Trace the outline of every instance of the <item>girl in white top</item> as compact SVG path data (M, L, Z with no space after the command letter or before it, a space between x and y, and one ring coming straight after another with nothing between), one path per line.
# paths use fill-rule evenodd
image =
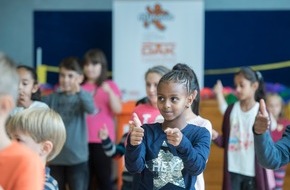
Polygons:
M200 93L200 90L198 80L195 73L188 65L179 63L174 66L172 70L183 70L187 71L190 76L191 74L192 79L191 86L192 93L194 94L194 100L191 106L191 108L189 108L185 111L186 119L187 123L193 124L200 127L205 127L209 132L211 137L212 135L212 125L210 121L201 117L199 114ZM205 183L203 173L201 173L201 174L197 176L197 178L195 186L196 190L205 190Z
M37 75L34 69L31 67L24 65L20 65L17 67L17 71L19 75L20 79L18 90L18 94L17 105L11 113L12 116L19 112L24 110L25 109L38 107L44 108L48 108L48 105L40 101L41 97L40 91L37 79Z
M254 140L252 128L257 114L259 110L259 105L258 101L265 96L264 83L261 73L253 70L249 67L241 67L241 69L235 74L234 79L236 95L238 99L238 101L228 107L222 93L222 84L219 80L215 87L215 93L216 91L220 110L224 115L222 130L223 134L219 134L216 130L212 129L212 139L214 143L220 147L224 148L224 171L223 188L224 190L235 189L257 189L261 190L266 189L271 189L271 182L273 178L273 172L269 172L262 168L256 161L254 148Z

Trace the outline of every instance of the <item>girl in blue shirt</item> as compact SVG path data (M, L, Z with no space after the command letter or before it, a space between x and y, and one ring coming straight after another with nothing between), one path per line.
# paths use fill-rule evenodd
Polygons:
M164 118L164 123L145 124L141 126L136 114L133 117L133 121L130 122L131 126L131 130L128 137L125 156L125 163L129 172L134 173L141 173L141 180L139 189L154 189L158 190L165 189L186 189L195 190L196 176L200 174L205 168L210 150L210 135L207 129L190 124L186 122L184 111L191 106L194 99L192 91L191 75L185 70L172 70L161 78L157 87L157 94L158 98L157 105L160 112Z

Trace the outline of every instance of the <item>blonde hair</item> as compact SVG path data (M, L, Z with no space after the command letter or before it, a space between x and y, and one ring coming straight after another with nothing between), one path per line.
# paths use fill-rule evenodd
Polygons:
M279 99L277 100L281 103L282 107L284 103L282 98L279 94L275 93L267 93L266 96L266 103L270 98L274 98Z
M8 135L12 136L11 135L17 132L21 132L25 134L30 136L36 143L40 143L46 141L50 141L53 145L52 151L47 155L47 161L50 161L58 155L62 148L65 142L66 138L66 132L65 127L63 121L61 117L58 113L51 109L45 108L30 108L18 113L14 116L10 118L7 124L6 128Z

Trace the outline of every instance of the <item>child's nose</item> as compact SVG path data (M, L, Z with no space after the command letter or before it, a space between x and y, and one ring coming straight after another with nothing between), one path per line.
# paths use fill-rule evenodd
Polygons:
M24 87L23 86L21 83L18 85L18 89L20 90Z
M165 106L166 108L170 108L171 106L170 101L168 100L165 101Z

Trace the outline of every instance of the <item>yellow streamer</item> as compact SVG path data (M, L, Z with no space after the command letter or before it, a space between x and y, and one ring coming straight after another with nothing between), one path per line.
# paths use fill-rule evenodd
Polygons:
M248 67L250 67L254 70L262 71L263 70L271 70L285 68L290 67L290 61L282 61L284 62L269 63L271 64L253 65ZM41 83L46 83L47 72L59 72L59 68L55 66L42 65L37 68L37 72L40 84ZM205 70L205 75L215 75L228 74L235 73L242 67L231 67L233 68L214 69L209 69ZM110 76L113 74L110 72L109 71L108 76Z
M249 66L254 70L259 70L257 71L268 70L279 69L283 68L290 67L290 61L283 61L285 62L280 62L268 64L257 65ZM241 67L233 67L233 68L215 69L211 69L205 70L205 75L213 75L228 74L237 72Z

